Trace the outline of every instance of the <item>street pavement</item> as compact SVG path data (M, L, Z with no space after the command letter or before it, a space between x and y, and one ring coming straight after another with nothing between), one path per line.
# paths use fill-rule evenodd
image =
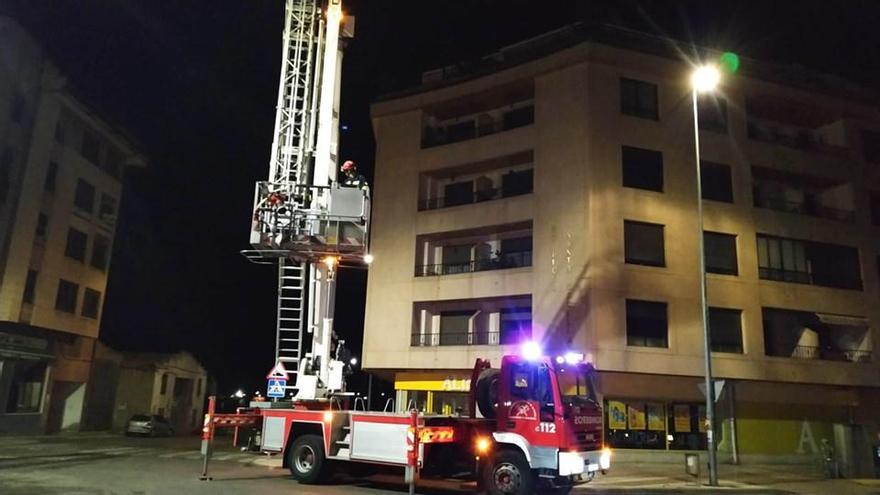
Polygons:
M254 453L242 452L232 447L230 439L221 437L215 442L215 453L210 466L211 481L199 481L202 465L198 437L150 438L131 438L108 433L85 433L73 435L29 437L0 437L0 495L112 495L221 494L262 495L296 493L309 495L313 494L398 495L407 492L400 473L387 473L362 480L339 478L324 486L302 486L292 480L287 470L280 468L280 459ZM619 463L607 474L576 490L579 495L608 494L666 494L699 492L724 493L870 495L880 493L880 480L822 480L814 469L785 466L721 466L720 476L722 483L720 488L705 487L685 474L681 465L643 463ZM425 482L419 485L417 492L423 494L450 495L473 492L475 485L456 482Z

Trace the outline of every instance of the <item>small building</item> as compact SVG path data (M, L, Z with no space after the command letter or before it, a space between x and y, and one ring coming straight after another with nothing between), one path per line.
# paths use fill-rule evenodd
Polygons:
M186 433L197 429L202 415L207 385L207 372L197 359L187 352L169 354L151 353L124 353L113 350L99 342L96 346L92 379L89 387L86 425L86 429L123 431L130 417L136 414L154 414L166 417L176 433Z

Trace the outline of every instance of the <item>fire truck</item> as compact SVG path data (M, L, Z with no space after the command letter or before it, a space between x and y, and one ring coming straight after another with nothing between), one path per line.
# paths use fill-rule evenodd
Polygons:
M603 447L602 413L595 387L595 371L582 354L570 352L547 355L536 342L523 342L520 354L504 356L496 369L487 360L476 360L470 384L470 409L464 416L422 414L418 412L370 411L345 388L349 372L346 347L333 330L336 274L340 268L365 269L373 258L369 249L370 189L337 179L339 152L339 103L343 47L354 32L354 19L343 14L341 0L286 0L280 82L268 180L256 183L249 249L241 253L254 263L278 266L275 369L272 391L284 390L280 401L251 404L256 407L233 414L214 414L212 406L206 419L203 449L206 454L202 479L206 478L213 428L251 426L261 428L260 450L283 455L283 462L300 483L316 483L326 478L336 466L408 466L408 476L475 479L489 493L527 494L539 491L564 491L610 468L611 452Z

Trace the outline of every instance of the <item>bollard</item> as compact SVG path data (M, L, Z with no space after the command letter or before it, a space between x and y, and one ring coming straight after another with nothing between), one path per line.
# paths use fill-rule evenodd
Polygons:
M214 427L213 423L215 408L216 397L212 395L209 397L208 406L208 411L205 415L202 431L202 437L201 452L203 455L203 468L200 480L205 481L209 481L213 479L208 474L208 469L211 452L211 444L213 437Z
M415 483L418 471L419 443L418 420L418 412L415 408L410 411L411 423L407 433L407 465L405 471L405 480L409 486L409 495L414 495L415 491Z

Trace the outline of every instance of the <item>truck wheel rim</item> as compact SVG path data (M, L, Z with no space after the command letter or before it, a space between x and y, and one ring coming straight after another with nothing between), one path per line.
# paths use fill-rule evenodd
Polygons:
M495 468L494 477L495 487L499 490L505 493L513 493L518 490L521 484L521 474L518 468L512 464L508 463L504 463Z
M315 451L309 446L305 444L300 450L295 459L295 464L298 471L303 473L307 473L311 471L313 467L315 458Z

